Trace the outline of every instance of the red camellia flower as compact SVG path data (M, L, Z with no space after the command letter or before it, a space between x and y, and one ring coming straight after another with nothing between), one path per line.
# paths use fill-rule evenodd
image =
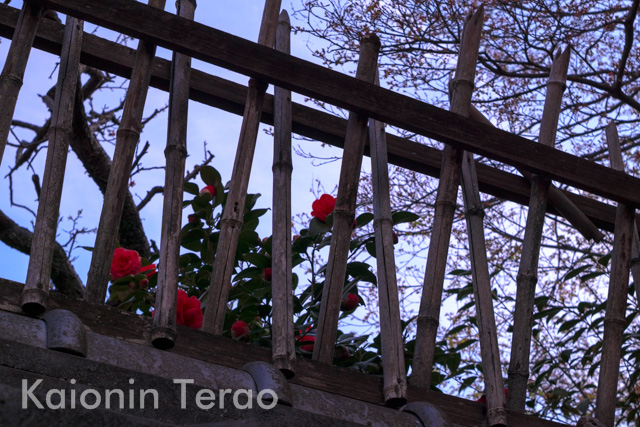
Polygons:
M203 317L200 300L194 296L189 297L187 293L182 290L178 290L177 299L177 324L180 325L196 329L200 329L203 322Z
M128 250L120 247L114 250L110 272L112 280L117 280L123 277L131 275L135 275L139 273L141 268L141 258L136 250Z
M271 282L272 278L272 268L265 268L262 272L262 278L266 281Z
M359 299L357 295L352 293L350 293L346 296L347 297L342 299L341 306L341 310L344 311L351 311L358 307L359 301Z
M327 215L331 214L335 207L336 202L336 198L328 194L323 194L319 199L315 200L312 204L312 209L311 216L312 216L325 223Z
M350 353L347 347L343 346L337 346L335 350L335 358L342 361L348 360L350 356Z
M200 219L196 214L192 214L188 215L188 222L191 223L196 223L194 224L200 223L201 220Z
M234 322L231 328L231 335L233 339L245 339L249 338L250 332L249 327L246 322L238 320L239 321Z
M306 352L313 352L314 348L315 337L314 336L306 335L299 339L299 342L310 342L313 344L308 344L300 346L301 349Z
M208 185L206 186L200 190L199 195L201 196L205 194L210 194L212 198L215 196L216 192L216 187L212 185Z

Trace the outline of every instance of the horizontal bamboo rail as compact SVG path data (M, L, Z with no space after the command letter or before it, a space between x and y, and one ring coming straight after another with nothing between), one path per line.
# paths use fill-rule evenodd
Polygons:
M247 87L194 69L190 93L190 99L237 114L243 114ZM295 133L338 147L343 146L347 120L293 102L292 109L293 120L292 129ZM135 60L135 50L113 43L90 34L84 34L82 63L129 79ZM386 133L390 163L417 172L435 177L439 177L442 160L442 151ZM531 186L522 177L478 163L476 167L480 189L484 193L520 204L528 204ZM600 228L607 231L614 231L615 207L592 199L562 190L557 190ZM63 26L51 20L42 20L33 47L59 55ZM170 62L157 57L151 69L152 73L151 86L166 91L169 86ZM11 7L0 4L0 36L11 38L18 19L18 11ZM261 120L267 124L273 124L273 96L266 94ZM547 212L554 215L567 216L548 204ZM470 116L486 124L492 125L486 118L482 119L475 115L473 106Z
M137 2L126 0L113 0L107 3L81 0L33 0L46 7L76 16L125 34L153 42L161 46L193 57L332 104L375 119L502 162L599 195L606 198L634 206L640 206L640 179L555 149L486 125L417 100L285 54L198 23L182 19ZM138 16L147 16L145 20L139 20ZM218 49L209 49L209 45L215 45Z

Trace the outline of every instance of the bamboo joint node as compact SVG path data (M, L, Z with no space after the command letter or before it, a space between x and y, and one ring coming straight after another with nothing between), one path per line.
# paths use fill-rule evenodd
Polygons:
M167 145L164 151L165 157L167 157L173 152L177 152L181 158L186 158L188 154L187 151L186 147L182 145L172 144L171 145Z
M23 82L23 80L20 76L13 74L6 74L8 75L0 76L0 81L11 81L15 82L21 86L22 86Z
M469 216L476 216L482 218L484 218L485 212L484 214L484 210L481 206L473 205L466 210L465 214Z

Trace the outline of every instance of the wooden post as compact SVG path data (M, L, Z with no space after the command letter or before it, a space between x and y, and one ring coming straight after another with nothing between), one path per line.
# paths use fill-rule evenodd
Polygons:
M221 221L221 228L219 242L214 261L203 326L204 331L218 335L222 334L231 282L231 277L234 267L239 235L242 229L245 202L260 121L267 84L251 78L249 82L241 131L233 169L231 183ZM264 46L273 47L275 42L275 36L281 0L266 0L259 35L258 43Z
M313 359L328 364L332 363L334 354L341 299L343 295L347 261L353 227L357 194L360 179L361 165L367 138L367 129L368 117L351 112L348 121L339 182L337 198L333 214L333 221L331 242L324 282L321 305L318 321L318 330L314 347ZM373 34L361 38L360 54L356 74L356 78L370 83L374 82L377 69L377 61L380 44L379 38Z
M516 282L517 286L509 374L509 396L508 409L524 413L529 370L530 346L533 323L533 314L539 255L546 212L547 198L552 183L547 179L532 173L531 178L531 193L521 258ZM563 92L564 92L570 57L570 50L568 46L563 53L556 56L551 68L539 136L539 143L549 146L554 146Z
M611 272L604 324L604 335L597 393L595 415L598 420L608 427L613 427L614 423L619 377L619 370L623 340L623 334L626 323L625 317L633 231L635 211L634 207L621 204L617 206ZM620 151L618 135L615 123L611 122L606 129L606 136L610 152L612 169L624 171L624 165Z
M421 301L417 323L416 342L412 367L411 384L430 388L432 370L434 361L435 347L450 237L456 205L458 186L460 180L463 151L446 144L444 149L435 208L434 221L430 241ZM483 19L483 6L476 13L468 18L464 28L456 72L457 88L452 91L451 111L467 116L469 111Z
M23 5L2 72L0 76L0 118L0 165L2 161L3 155L8 138L17 100L22 85L26 67L37 29L39 21L44 10L41 6L26 0Z
M49 132L49 146L47 152L43 182L39 201L36 221L30 254L27 276L22 294L22 309L29 314L39 314L45 311L47 304L53 254L68 148L72 130L73 110L79 78L79 61L81 50L83 30L83 21L67 16L54 105Z
M174 347L176 336L176 312L181 234L185 164L187 153L187 128L189 93L191 69L191 57L174 52L171 71L167 145L165 150L166 164L160 253L155 310L151 331L151 342L156 348L167 349ZM196 0L179 0L177 15L193 21L196 6Z
M394 250L394 235L391 209L386 136L384 124L370 118L369 123L369 135L372 170L375 243L376 248L377 274L382 352L383 376L383 392L386 406L397 407L406 404L406 374L398 294ZM380 83L376 74L376 84Z
M581 233L586 239L600 242L605 236L574 203L560 190L552 184L549 189L548 199L549 203ZM493 127L493 125L475 106L471 105L470 110L470 118ZM533 174L525 169L519 168L517 169L530 183L532 178Z
M274 87L274 147L273 170L273 205L272 228L272 253L273 335L272 359L274 366L282 371L287 378L294 377L296 359L293 317L293 291L291 225L291 179L292 171L291 136L292 130L291 91L278 87ZM279 19L276 37L276 50L290 54L290 37L291 27L289 17L286 10L282 10Z
M130 83L126 96L122 119L116 135L116 144L107 186L89 271L85 299L91 303L100 304L104 303L108 286L111 262L130 178L131 168L136 146L141 132L141 122L151 74L151 70L156 50L156 45L140 40L138 46L134 66L131 74ZM164 9L166 0L150 0L149 5L159 9Z

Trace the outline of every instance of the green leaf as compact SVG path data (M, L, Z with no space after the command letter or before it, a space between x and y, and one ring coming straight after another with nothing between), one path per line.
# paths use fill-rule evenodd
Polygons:
M374 258L376 258L376 251L375 240L373 239L369 239L365 244L365 248L369 255L370 255Z
M590 267L589 265L585 265L569 271L561 280L561 281L565 281L570 279L578 275Z
M271 260L262 254L256 253L248 253L243 256L244 260L257 267L261 269L264 269L271 266Z
M576 409L579 413L583 415L586 414L587 411L591 402L589 398L586 398L580 402L576 407Z
M573 319L563 323L558 330L558 332L562 332L568 330L572 328L577 324L581 322L581 319Z
M314 237L321 233L325 233L331 230L331 226L321 221L316 218L312 218L309 225L308 233L309 233L311 237Z
M246 223L251 221L256 220L268 212L269 209L264 208L266 209L258 209L252 210L248 212L244 215L243 220Z
M580 277L580 282L583 283L594 278L601 276L605 274L604 272L593 272L584 275Z
M200 174L201 178L205 184L217 186L221 184L222 181L219 172L214 168L207 165L200 168Z
M459 332L463 330L468 326L463 324L455 327L446 333L445 336L446 337L454 335Z
M456 269L448 273L449 275L460 276L468 276L472 274L472 272L471 270L463 269Z
M375 284L377 284L377 280L376 277L370 269L370 266L366 263L354 261L347 264L346 274L351 275L354 279L358 279Z
M356 221L357 227L361 227L369 223L374 220L374 215L371 213L367 213L360 214L356 219Z
M247 196L245 202L245 212L249 212L254 208L255 204L261 195L262 194L259 193L255 194L247 194Z
M405 211L400 211L398 212L394 212L392 215L392 221L394 225L396 225L402 223L412 222L418 220L420 217L416 214L411 212Z
M197 184L190 182L188 182L184 184L184 191L187 193L194 195L198 195L199 193L199 189Z

